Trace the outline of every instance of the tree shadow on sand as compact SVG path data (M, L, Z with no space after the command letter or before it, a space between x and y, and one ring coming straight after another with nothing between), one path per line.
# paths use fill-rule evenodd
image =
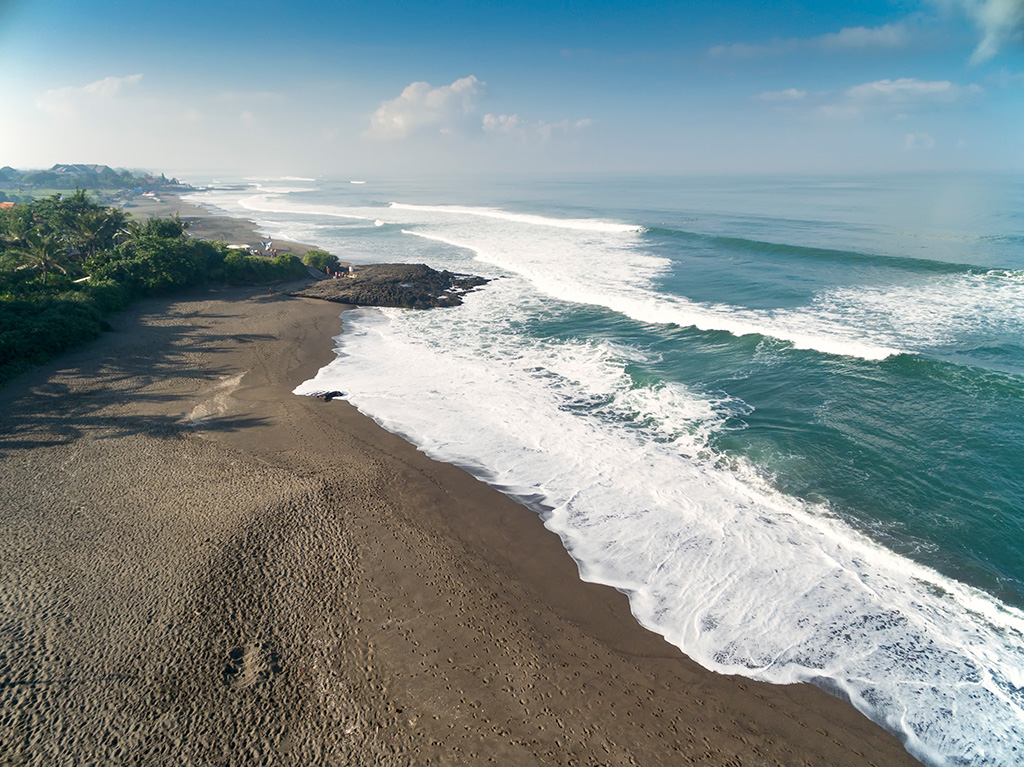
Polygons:
M113 439L137 435L143 435L158 438L172 438L179 435L201 431L233 432L263 425L269 421L264 417L206 417L197 425L183 418L163 415L147 416L132 416L86 415L71 419L60 416L37 416L25 421L14 420L13 428L0 436L0 458L6 458L16 451L64 445L87 436L101 440Z
M218 318L232 319L232 314L203 314L157 303L120 316L116 328L84 349L63 356L9 383L0 393L0 457L22 450L67 444L79 438L106 439L141 434L167 438L196 431L236 431L264 424L267 418L209 415L195 422L184 416L207 391L216 392L216 384L240 373L226 365L211 364L210 360L231 359L226 353L245 345L273 338L269 335L252 333L233 335L208 332ZM146 410L166 410L180 403L178 414L147 414Z

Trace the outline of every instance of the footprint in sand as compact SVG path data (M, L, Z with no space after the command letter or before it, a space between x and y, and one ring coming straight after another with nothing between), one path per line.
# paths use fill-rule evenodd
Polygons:
M281 672L280 657L269 643L252 643L232 648L228 653L228 658L223 671L224 683L233 688L243 688L267 681L277 674Z

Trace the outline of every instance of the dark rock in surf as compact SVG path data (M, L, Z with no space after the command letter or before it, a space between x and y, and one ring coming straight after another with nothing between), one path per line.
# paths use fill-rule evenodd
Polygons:
M435 270L423 264L377 264L357 267L353 275L319 281L289 295L315 298L350 305L409 308L429 308L461 305L464 294L490 281L482 277Z

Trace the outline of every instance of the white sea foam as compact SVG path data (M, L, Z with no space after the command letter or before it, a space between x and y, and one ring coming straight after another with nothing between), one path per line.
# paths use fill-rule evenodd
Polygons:
M242 210L271 214L295 214L358 220L373 219L370 216L329 205L313 205L301 203L292 203L273 193L246 196L238 199L237 204Z
M806 310L768 312L691 302L653 289L670 262L647 252L639 227L552 224L558 219L452 206L347 207L309 204L267 194L248 197L244 210L318 224L343 219L390 224L375 231L390 244L403 236L406 256L417 258L412 233L439 259L435 266L505 277L445 313L364 310L348 313L338 361L298 388L297 393L337 390L387 428L405 436L436 458L465 466L504 491L542 505L547 525L562 537L585 577L625 590L637 618L709 668L782 683L807 680L841 691L862 711L903 737L911 751L931 765L1016 765L1024 736L1024 614L873 544L827 513L775 492L741 462L719 460L707 441L744 404L697 394L678 384L645 386L626 372L639 352L603 342L540 340L526 331L539 318L557 318L580 303L603 306L635 319L775 337L830 353L878 358L898 347L927 344L942 328L910 333L927 309L928 288L900 294L865 289L828 291ZM966 320L986 307L979 297L960 305ZM905 303L899 316L884 310L894 297ZM946 293L955 305L956 285Z
M494 208L465 206L439 206L417 205L392 202L389 207L401 211L411 211L423 213L438 213L450 215L474 216L524 224L544 226L581 231L612 233L626 233L642 231L643 227L633 225L587 219L563 219L530 214L514 213Z
M547 526L560 535L580 566L581 577L626 591L636 617L710 669L781 683L812 681L843 691L858 708L903 737L912 753L932 764L1006 765L1015 763L1011 748L1024 740L1024 614L875 545L828 514L770 490L751 473L722 468L705 440L739 404L698 395L680 386L641 387L625 372L635 353L604 343L543 341L524 336L520 329L533 318L558 313L558 304L533 294L523 280L509 277L470 297L463 307L443 313L366 310L348 314L339 360L296 389L297 394L340 389L357 407L439 459L463 465L512 495L543 499Z
M250 176L243 179L246 181L252 182L257 184L270 181L294 181L315 182L316 178L293 176L265 177L256 177Z
M672 266L668 259L649 255L642 240L642 226L588 219L562 219L482 207L417 205L393 202L386 208L312 204L289 199L287 195L263 191L242 197L203 195L204 199L232 212L286 215L367 222L371 225L400 224L402 233L462 249L478 262L495 266L503 273L518 273L543 293L569 302L602 306L641 322L727 332L737 336L759 335L787 342L798 348L877 361L900 353L925 353L972 328L1011 336L1024 330L1024 291L1019 271L934 276L913 284L844 288L825 291L807 308L756 310L740 306L702 303L651 289L652 282ZM278 236L297 238L285 227ZM444 264L458 268L466 264Z
M479 209L447 207L405 206L401 209L419 212L441 212L449 216L471 210L470 216L479 215L499 219L501 226L482 228L451 220L402 231L472 251L478 259L526 277L539 290L560 300L606 307L641 322L678 325L708 331L725 331L737 336L758 334L793 343L794 347L832 354L878 360L906 351L898 347L893 337L856 322L835 322L819 311L757 311L722 304L708 305L650 290L651 281L671 266L667 259L648 256L638 238L641 228L599 223L589 229L581 224L563 228L591 233L586 237L551 234L545 230L554 218L537 225L533 216L481 214Z
M839 321L857 316L873 326L887 326L891 334L904 339L918 349L925 350L961 339L976 337L990 339L1024 339L1024 283L1019 272L989 271L968 274L944 275L909 285L864 286L831 291L821 297L815 308L824 316L834 317Z
M255 184L256 188L263 194L268 195L284 195L292 193L309 191L308 187L281 186L277 185Z

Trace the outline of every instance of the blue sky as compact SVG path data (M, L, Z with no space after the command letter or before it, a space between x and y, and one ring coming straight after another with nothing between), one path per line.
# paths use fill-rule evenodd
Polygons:
M460 171L663 171L676 173L1000 169L1024 169L1024 0L921 0L917 2L721 2L503 2L268 2L0 0L0 164L41 168L57 162L96 162L179 173L354 174Z

